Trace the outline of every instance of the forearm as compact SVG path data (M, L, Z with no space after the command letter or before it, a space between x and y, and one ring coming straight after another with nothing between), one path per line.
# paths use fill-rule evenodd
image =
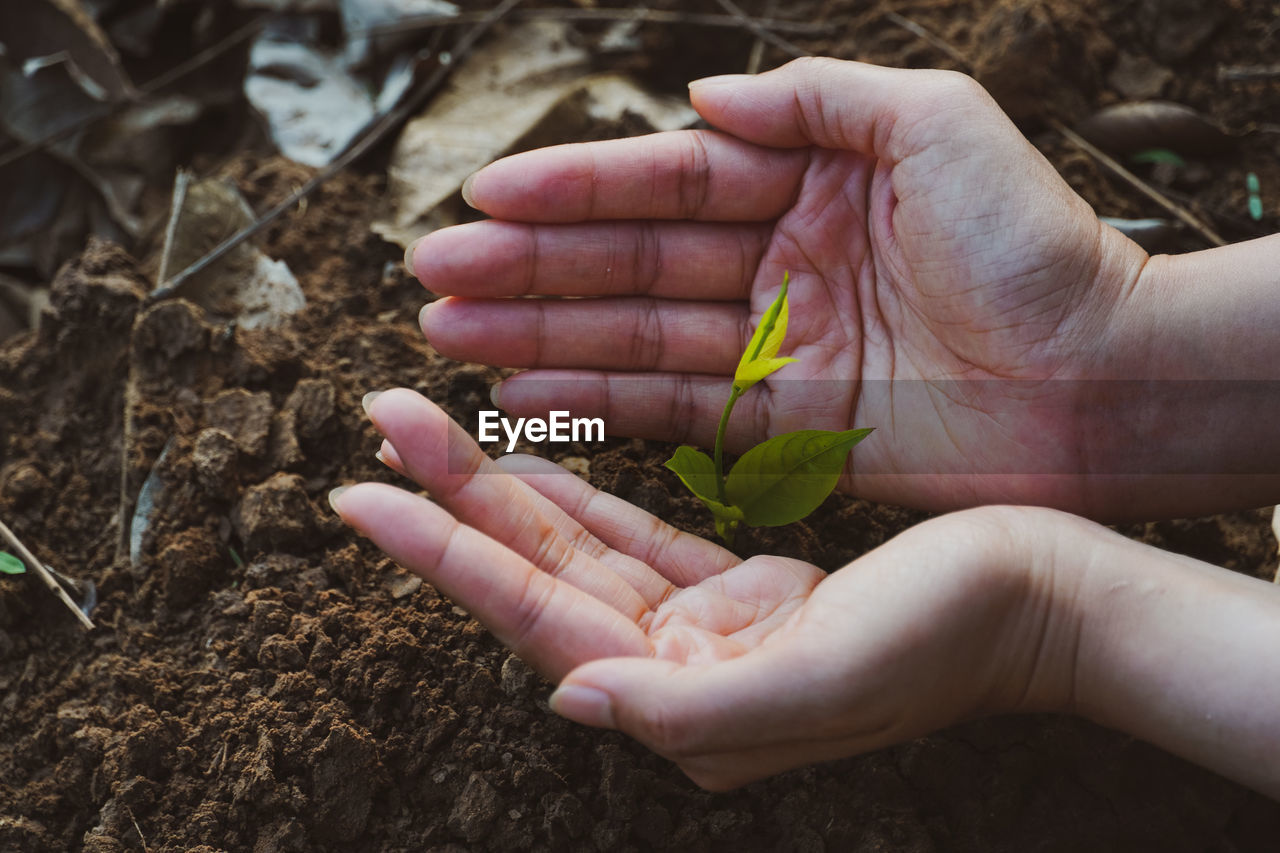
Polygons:
M1186 516L1280 502L1280 444L1273 439L1280 412L1280 293L1280 235L1187 255L1152 257L1133 283L1116 292L1101 334L1080 344L1085 353L1077 391L1078 432L1075 437L1089 482L1083 511L1101 518Z
M1079 644L1074 653L1074 710L1091 720L1129 733L1276 798L1280 798L1280 657L1273 652L1280 647L1280 587L1126 540L1100 527L1082 537L1074 536L1058 545L1068 562L1079 559L1082 582L1070 607L1080 622Z

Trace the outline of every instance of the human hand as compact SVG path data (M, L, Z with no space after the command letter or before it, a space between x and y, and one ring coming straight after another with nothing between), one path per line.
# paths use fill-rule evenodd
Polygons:
M1079 422L1078 383L1048 381L1106 377L1112 311L1139 277L1147 254L1095 217L972 79L948 72L888 69L834 60L803 60L755 77L716 78L691 85L692 105L719 131L691 131L544 149L503 159L473 176L463 195L495 219L434 232L416 245L410 266L427 287L446 296L423 311L423 330L439 352L454 358L533 370L502 383L500 405L519 415L567 408L576 416L602 417L612 433L711 445L729 378L754 323L791 271L791 322L784 354L799 358L744 397L726 439L734 453L789 429L876 426L876 437L858 448L843 486L869 498L939 509L1003 500L1103 512L1082 475L1100 448ZM598 297L587 300L510 299L545 294Z
M703 787L723 789L806 763L848 755L907 739L967 717L999 711L1063 707L1070 682L1060 656L1074 622L1046 603L1049 589L1060 602L1064 593L1028 555L1026 530L1040 511L986 508L928 521L830 576L798 560L764 556L741 560L719 546L676 530L620 499L601 493L549 461L516 455L493 462L435 405L408 390L379 394L366 407L383 436L382 458L423 485L437 503L384 484L359 484L331 498L342 518L469 611L531 665L561 685L551 699L554 710L582 723L621 729L673 761Z

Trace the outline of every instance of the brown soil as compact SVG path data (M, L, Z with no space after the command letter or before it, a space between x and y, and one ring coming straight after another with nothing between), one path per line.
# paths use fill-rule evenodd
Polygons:
M30 575L0 583L0 851L626 850L1273 851L1280 836L1280 805L1143 744L1072 718L1022 717L974 722L892 749L789 773L729 794L702 793L667 763L620 735L583 729L549 713L546 685L461 611L337 523L323 497L337 483L396 478L372 458L379 441L359 409L365 391L400 385L417 388L461 418L472 417L496 373L436 356L415 327L423 292L399 268L399 252L368 232L384 181L374 171L338 178L269 231L264 248L297 272L310 306L281 330L260 333L216 323L182 300L142 306L150 279L122 249L96 243L58 275L42 329L0 348L0 516L52 566L98 584L97 631L84 633ZM1275 54L1275 13L1270 2L1186 3L1170 0L886 2L877 6L834 0L815 5L813 16L855 15L838 40L806 45L833 55L904 65L953 65L933 47L885 20L889 8L913 17L975 58L980 72L1079 191L1106 215L1151 215L1140 198L1039 128L1037 111L1074 119L1118 98L1112 78L1121 57L1177 69L1162 92L1240 129L1275 115L1275 88L1215 82L1217 64L1264 64ZM806 523L759 535L746 548L801 556L832 570L921 519L917 513L836 497ZM590 481L688 529L711 536L707 516L659 466L669 447L612 439L603 447L570 447L559 455L587 457ZM1138 539L1261 577L1274 572L1275 547L1264 511L1127 528ZM1258 171L1264 187L1280 187L1275 136L1247 138L1233 157L1203 162L1200 177L1173 190L1199 201L1235 239L1253 234L1245 210L1243 172ZM726 35L721 57L708 59L663 31L642 71L663 82L741 68L751 40ZM277 158L243 155L226 169L259 209L285 196L306 172ZM118 539L123 445L129 496L152 475L157 506L135 568ZM1160 20L1206 19L1180 35L1153 26Z

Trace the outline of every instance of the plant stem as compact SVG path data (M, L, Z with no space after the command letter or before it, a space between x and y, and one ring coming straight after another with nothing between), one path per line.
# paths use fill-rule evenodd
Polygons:
M90 619L70 597L64 588L53 576L50 569L44 566L23 544L1 520L0 523L0 538L16 551L18 555L50 589L63 604L74 613L85 628L90 629L94 627L93 623Z
M729 419L735 404L742 394L736 386L731 389L731 394L723 410L716 434L714 449L714 461L718 501L722 504L728 505L725 488L725 478L723 460L723 445Z

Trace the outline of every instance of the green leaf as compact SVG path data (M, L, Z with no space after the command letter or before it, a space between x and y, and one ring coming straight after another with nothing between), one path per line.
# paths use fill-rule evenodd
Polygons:
M741 509L746 523L753 526L779 526L802 519L822 503L836 486L849 453L855 445L873 431L869 428L844 431L802 430L774 437L746 452L733 467L726 480L726 493L730 504Z
M1139 164L1157 164L1166 163L1180 168L1186 166L1186 161L1178 154L1170 149L1162 148L1153 148L1134 153L1129 158L1132 163Z
M708 455L689 446L680 446L664 466L675 472L694 495L707 506L714 516L717 534L728 543L732 543L737 526L744 518L742 510L734 506L727 506L719 501L714 462Z
M674 472L694 495L705 501L717 501L719 492L713 459L706 454L690 446L680 446L664 466Z
M787 299L789 273L785 273L780 292L764 314L741 358L735 373L733 387L738 393L742 393L770 374L795 359L775 359L786 335L789 314Z
M0 552L0 573L14 575L26 573L26 567L23 561L17 557L6 552Z

